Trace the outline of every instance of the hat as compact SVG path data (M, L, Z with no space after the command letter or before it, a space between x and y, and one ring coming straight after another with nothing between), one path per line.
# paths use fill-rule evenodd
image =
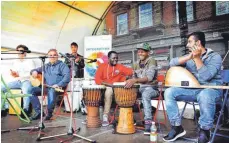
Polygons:
M138 47L137 45L137 49L142 49L148 51L152 50L151 49L151 46L147 43L144 43L140 44Z

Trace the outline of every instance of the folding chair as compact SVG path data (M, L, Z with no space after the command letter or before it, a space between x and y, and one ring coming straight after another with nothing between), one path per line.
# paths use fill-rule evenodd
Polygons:
M71 112L70 100L69 102L69 100L67 92L67 89L65 89L63 94L59 95L63 97L59 106L58 110L54 113L55 115L53 116L57 116L61 115L61 108L63 104L64 100L64 97L68 98L67 99L68 105ZM72 98L72 100L73 100L73 99Z
M157 122L157 118L158 112L160 105L160 101L162 104L164 118L164 122L160 122L158 123L166 125L167 121L167 117L164 104L163 100L162 91L164 87L164 85L165 75L161 74L160 73L157 77L159 92L159 96L157 98L153 98L154 100L158 100L157 105L156 111L154 115L153 121L156 122Z
M219 136L227 138L229 138L229 136L227 135L218 134L216 133L217 131L220 127L219 126L221 118L224 112L224 107L225 107L228 96L228 89L226 89L223 97L223 103L221 104L221 108L220 113L218 117L216 125L214 130L212 134L211 132L212 136L210 142L211 143L213 143L215 138L215 136ZM225 71L227 70L221 72L223 73L222 75L223 79L222 77L224 83L227 85L229 85L229 70ZM182 117L187 104L192 104L194 109L194 114L196 125L197 123L197 119L195 113L196 113L195 106L196 104L193 102L186 102L181 114L181 119ZM188 139L188 140L190 139L186 138L184 139Z
M9 88L6 84L2 76L1 77L1 81L5 87L7 91L4 94L1 90L1 95L2 103L1 101L2 106L1 104L1 110L5 104L6 100L7 101L14 111L20 120L24 121L25 122L29 123L31 122L30 120L24 111L21 107L17 100L14 98L21 97L27 97L32 95L30 94L13 94ZM12 104L8 98L11 98L15 102L17 107L19 108L26 119L24 119L20 116L18 112Z

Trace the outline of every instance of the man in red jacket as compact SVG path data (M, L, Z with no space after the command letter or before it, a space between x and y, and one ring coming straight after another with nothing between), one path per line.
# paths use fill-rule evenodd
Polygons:
M100 85L105 83L112 84L115 82L121 82L125 81L127 76L132 76L133 72L133 69L131 68L125 67L124 65L120 64L118 64L118 53L114 51L110 51L108 54L109 62L107 63L101 64L98 68L96 72L95 79L96 84L98 84ZM112 99L113 91L111 87L106 87L105 96L104 102L105 102L103 118L102 126L107 126L109 125L108 116L110 109L112 101Z

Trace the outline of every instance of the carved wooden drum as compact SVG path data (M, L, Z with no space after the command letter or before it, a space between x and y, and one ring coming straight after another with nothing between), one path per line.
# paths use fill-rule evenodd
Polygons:
M106 86L100 85L90 85L86 86L83 86L83 98L85 103L87 107L87 127L92 128L96 128L101 126L101 121L99 117L99 105L101 98L102 94L104 93L105 87Z
M125 83L124 82L120 82L118 83L114 83L113 86L115 98L116 103L117 103L120 108L120 110L118 124L116 131L119 133L124 134L130 134L135 133L135 129L134 124L132 107L136 101L139 85L134 85L130 88L124 88Z

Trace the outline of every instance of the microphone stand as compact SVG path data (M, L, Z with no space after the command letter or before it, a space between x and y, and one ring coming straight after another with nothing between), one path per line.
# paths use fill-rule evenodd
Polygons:
M40 121L37 127L36 126L28 127L24 127L16 129L18 130L28 130L37 129L39 130L38 134L38 138L37 139L38 141L41 135L41 131L45 128L45 126L43 122L43 100L41 103L41 114ZM41 94L42 100L44 96L44 71L44 69L45 59L50 57L46 56L41 56L39 57L33 57L23 58L26 59L35 59L40 58L42 62L41 61L42 66L41 64L42 72L42 79ZM4 58L1 60L7 60L18 59L20 58ZM64 126L48 126L52 128L61 127L66 127Z
M75 57L71 57L69 58L66 56L65 58L71 62L72 77L70 78L72 78L71 81L72 81L71 86L71 106L72 104L70 119L69 125L69 129L68 129L67 133L59 134L51 136L44 137L38 138L38 142L39 141L52 138L57 137L64 136L69 135L67 136L71 136L75 137L73 136L80 138L89 142L96 143L96 141L91 140L85 137L79 135L74 132L79 131L80 131L80 127L74 131L73 126L72 128L73 112L73 99L74 83L73 85L74 79L74 72L73 72L75 68L74 69L75 61ZM68 140L64 140L62 141L60 142L62 143L66 141Z
M30 53L32 51L28 52L28 50L26 51L20 50L22 51L11 50L9 51L1 51L1 54L18 54ZM12 52L13 53L11 53L11 52Z
M70 54L67 55L62 57L64 57L67 58L65 57L72 58L76 58L77 56ZM82 56L79 58L86 60L93 61L96 59L92 59L86 58ZM95 61L95 62L96 62L97 61Z

